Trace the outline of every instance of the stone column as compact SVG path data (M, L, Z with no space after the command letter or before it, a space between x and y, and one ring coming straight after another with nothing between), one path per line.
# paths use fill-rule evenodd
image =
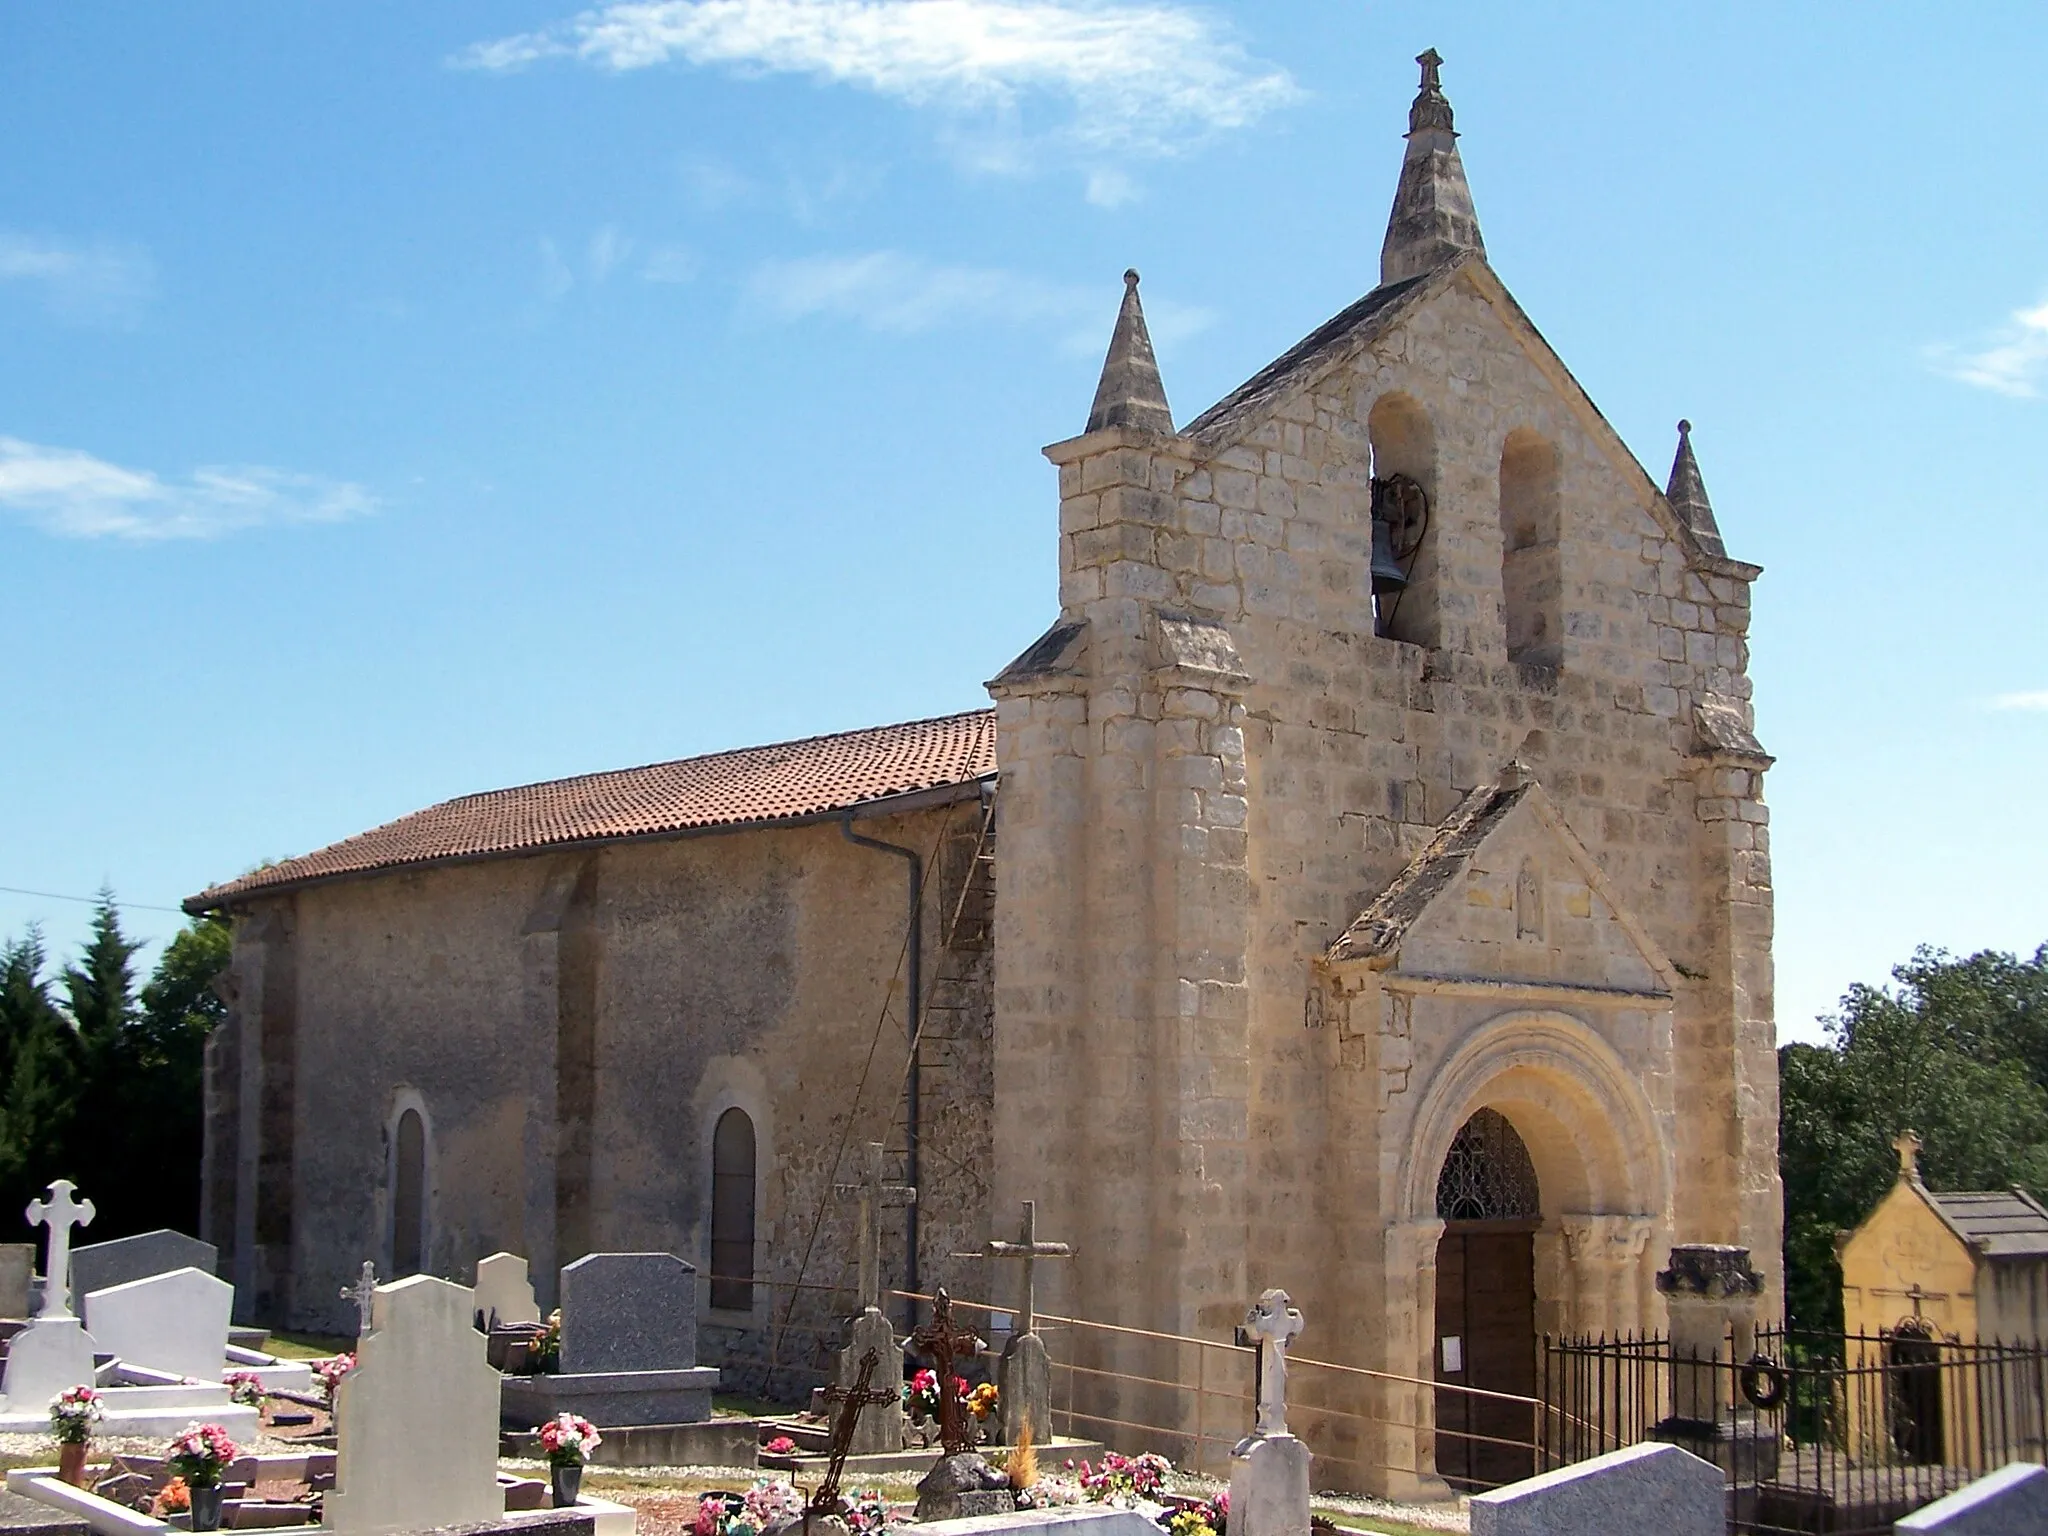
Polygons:
M1433 1380L1436 1350L1435 1292L1437 1247L1446 1226L1442 1220L1433 1218L1389 1225L1383 1234L1385 1315L1380 1338L1383 1352L1376 1364L1390 1375L1425 1383ZM1452 1493L1435 1471L1434 1392L1430 1387L1396 1381L1382 1383L1380 1420L1371 1426L1367 1442L1378 1465L1385 1497L1408 1502L1446 1500Z
M1670 1319L1671 1415L1652 1429L1652 1437L1678 1444L1721 1467L1732 1482L1755 1483L1776 1475L1780 1435L1753 1412L1730 1405L1731 1364L1746 1362L1753 1353L1757 1302L1765 1280L1750 1264L1749 1250L1737 1246L1700 1244L1673 1247L1669 1268L1656 1275L1656 1286L1666 1299Z

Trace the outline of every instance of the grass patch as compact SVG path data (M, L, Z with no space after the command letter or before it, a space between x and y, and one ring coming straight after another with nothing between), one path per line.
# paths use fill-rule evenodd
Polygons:
M326 1357L353 1350L356 1341L340 1336L306 1333L273 1332L268 1335L263 1351L279 1358L300 1360Z
M776 1417L792 1412L791 1408L776 1404L764 1398L735 1393L716 1393L713 1398L714 1416L755 1418Z

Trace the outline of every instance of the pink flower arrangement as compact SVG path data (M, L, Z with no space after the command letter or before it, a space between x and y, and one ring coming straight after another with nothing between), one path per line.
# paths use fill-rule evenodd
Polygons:
M1106 1451L1099 1464L1081 1463L1078 1476L1085 1495L1091 1502L1107 1502L1127 1507L1139 1501L1154 1501L1163 1490L1166 1477L1172 1470L1170 1461L1154 1452L1131 1458L1114 1451Z
M564 1410L541 1428L539 1435L541 1446L551 1466L580 1466L602 1441L602 1436L589 1420Z
M241 1450L219 1423L194 1423L171 1441L166 1453L171 1470L191 1488L209 1488L220 1485L226 1468L237 1459Z
M355 1369L357 1361L354 1354L345 1352L316 1363L312 1371L320 1383L327 1403L332 1406L336 1389L343 1377Z
M767 1442L762 1449L768 1454L776 1456L788 1456L794 1454L797 1448L795 1441L787 1435L778 1435Z
M928 1367L916 1372L904 1390L904 1408L917 1420L938 1415L940 1408L940 1385L937 1373ZM970 1388L965 1379L958 1376L954 1377L954 1392L964 1411L969 1409Z
M102 1421L105 1414L104 1404L96 1390L87 1384L65 1389L50 1400L49 1409L52 1433L61 1444L83 1444L89 1439L93 1426Z
M261 1379L256 1373L247 1371L236 1371L225 1374L224 1383L229 1389L231 1402L247 1406L260 1406L266 1394Z

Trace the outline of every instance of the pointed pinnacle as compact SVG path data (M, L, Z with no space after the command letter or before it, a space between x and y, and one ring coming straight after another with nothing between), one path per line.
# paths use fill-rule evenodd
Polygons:
M1673 510L1692 531L1704 549L1713 554L1725 554L1725 549L1690 439L1691 423L1681 418L1678 424L1679 439L1666 489L1666 497Z
M1170 434L1173 430L1172 420L1139 298L1139 274L1133 268L1124 273L1125 292L1085 430L1091 432L1114 426L1126 426Z
M1484 247L1456 140L1451 106L1440 87L1441 57L1432 49L1416 57L1422 71L1419 90L1410 110L1406 149L1381 255L1381 284L1387 284L1422 275L1471 252L1484 256Z

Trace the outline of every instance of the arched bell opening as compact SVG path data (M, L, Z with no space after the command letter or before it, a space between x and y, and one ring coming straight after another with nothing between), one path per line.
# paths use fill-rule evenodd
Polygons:
M1536 1238L1543 1212L1541 1185L1530 1150L1510 1118L1494 1107L1480 1107L1461 1125L1439 1169L1434 1210L1444 1226L1436 1254L1436 1471L1451 1486L1468 1491L1498 1486L1533 1474L1533 1454L1520 1443L1532 1439L1531 1413L1521 1405L1476 1394L1535 1395Z

